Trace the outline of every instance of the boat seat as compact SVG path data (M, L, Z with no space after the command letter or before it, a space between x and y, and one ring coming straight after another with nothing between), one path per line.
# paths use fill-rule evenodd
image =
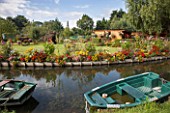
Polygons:
M11 98L15 99L19 99L22 95L28 91L30 87L29 86L25 86L21 88L21 89L11 96Z
M148 87L144 86L140 86L142 87L138 87L138 91L139 90L144 93L147 94L151 93L152 91L152 89Z
M0 98L3 98L8 96L14 91L4 90L0 92Z
M112 97L108 97L104 99L106 100L108 104L112 104L116 102L116 101L111 98Z
M137 99L141 99L145 98L145 94L137 89L127 84L121 87L123 91L124 91L130 95L131 96Z
M100 94L96 92L96 94L95 92L92 96L92 99L97 103L101 105L106 104L111 104L115 103L115 99L114 101L111 97L103 98L102 98Z

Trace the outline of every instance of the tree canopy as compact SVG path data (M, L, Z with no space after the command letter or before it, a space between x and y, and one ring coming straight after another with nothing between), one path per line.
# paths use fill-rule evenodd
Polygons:
M78 27L83 30L85 35L89 35L88 34L92 32L90 31L94 29L93 28L94 22L92 18L85 14L84 14L81 19L80 18L77 22L77 27Z
M4 18L0 18L0 36L1 38L3 33L4 34L16 33L16 27L14 23L12 21L3 19ZM1 39L0 38L0 40L1 40Z
M145 33L155 33L155 32L159 34L159 33L164 32L170 32L170 1L168 0L126 0L126 2L128 10L128 16L130 21L134 26L136 30L141 31Z
M110 26L109 23L110 25L109 21L104 18L102 20L98 20L96 23L96 28L94 29L99 30L105 30L109 29Z

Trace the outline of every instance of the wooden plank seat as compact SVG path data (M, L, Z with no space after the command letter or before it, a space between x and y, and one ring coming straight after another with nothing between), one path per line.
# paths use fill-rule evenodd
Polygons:
M92 95L92 99L97 103L101 105L104 104L111 104L115 103L115 99L114 101L111 97L103 98L101 97L99 93L95 93Z
M3 98L9 96L11 94L12 94L13 91L8 90L4 90L0 92L0 98Z
M127 84L121 87L123 91L124 91L130 95L131 96L137 99L140 99L145 98L145 94L142 92L131 86Z
M23 87L18 91L11 96L11 98L15 99L19 99L22 95L30 89L30 86L25 86Z

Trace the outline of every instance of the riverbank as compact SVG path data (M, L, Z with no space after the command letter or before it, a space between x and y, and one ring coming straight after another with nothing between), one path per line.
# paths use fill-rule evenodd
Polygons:
M66 62L62 64L61 64L54 62L22 62L18 61L4 62L0 62L0 67L67 67L80 66L78 67L85 66L94 66L109 65L124 64L131 63L135 63L150 62L154 61L165 60L170 59L170 56L166 57L167 56L159 56L155 57L145 58L142 59L144 60L140 61L136 59L126 59L123 61L116 61L112 62L108 61L98 61L92 62L94 61L84 62Z
M170 103L169 101L161 104L157 103L150 103L144 104L136 107L130 108L122 109L118 110L120 109L114 109L100 110L99 110L94 113L169 113L170 109Z

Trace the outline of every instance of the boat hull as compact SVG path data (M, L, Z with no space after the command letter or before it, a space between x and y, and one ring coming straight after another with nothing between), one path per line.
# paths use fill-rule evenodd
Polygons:
M132 107L148 102L156 101L161 99L170 95L170 82L160 78L158 74L151 72L147 72L145 73L144 73L132 76L125 78L120 79L116 81L111 82L95 88L85 93L84 96L89 105L93 107L104 108L121 108ZM132 101L131 102L127 101L122 102L120 99L127 95ZM115 94L120 95L120 98L119 99L114 96Z
M0 106L8 106L21 105L31 97L34 90L36 86L36 84L22 81L10 80L10 82L9 82L3 86L0 87L4 87L4 90L0 92ZM13 87L8 87L11 86ZM14 84L16 85L13 85Z

